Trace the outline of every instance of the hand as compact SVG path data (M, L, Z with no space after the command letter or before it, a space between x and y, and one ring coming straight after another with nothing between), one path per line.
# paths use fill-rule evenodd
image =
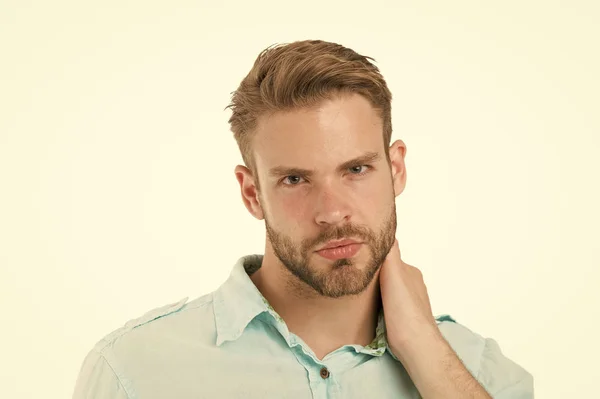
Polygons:
M397 240L396 239L383 264L379 275L380 289L384 311L386 330L388 343L393 353L399 358L403 357L403 351L418 347L426 347L433 339L437 342L443 338L440 332L432 312L429 298L422 274L420 270L402 261Z
M400 257L400 251L396 239L382 266L379 275L380 286L388 344L392 352L401 362L423 398L429 399L446 398L480 398L491 399L491 397L466 368L440 332L432 312L429 297L420 270L403 262Z

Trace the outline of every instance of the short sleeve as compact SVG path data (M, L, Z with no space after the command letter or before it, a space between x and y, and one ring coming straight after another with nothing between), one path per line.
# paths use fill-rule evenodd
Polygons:
M534 399L534 391L533 376L523 368L505 356L502 352L498 344L494 339L486 338L477 379L486 389L494 399Z
M81 368L80 373L77 379L73 397L73 399L130 399L126 391L106 359L101 354L93 349L86 357Z

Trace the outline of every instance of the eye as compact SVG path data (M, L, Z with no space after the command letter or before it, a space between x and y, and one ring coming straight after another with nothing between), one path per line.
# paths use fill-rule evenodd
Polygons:
M355 175L364 175L369 170L370 166L368 165L355 165L357 166L350 167L349 170ZM364 166L365 170L361 172L361 168L363 168Z
M299 180L302 178L300 176L290 175L291 176L286 176L282 181L283 184L286 185L292 185L290 186L297 185ZM291 184L286 184L286 180L287 182L291 182Z
M366 174L372 167L369 165L356 165L347 169L351 171L351 175L357 176L361 176ZM292 186L299 185L301 182L302 176L294 175L290 175L285 177L281 180L281 184L288 186Z

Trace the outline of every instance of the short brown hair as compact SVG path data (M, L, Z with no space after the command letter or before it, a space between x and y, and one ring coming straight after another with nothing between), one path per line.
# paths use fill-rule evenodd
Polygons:
M361 55L350 49L334 43L317 40L306 40L291 43L270 46L260 53L248 75L244 78L236 91L232 93L232 102L225 108L230 108L233 112L229 120L230 126L240 150L244 162L257 179L255 163L251 146L251 140L259 117L264 114L313 106L337 93L358 93L368 99L383 119L383 136L386 155L389 161L388 149L391 139L392 130L391 117L391 93L383 77L376 66L369 61L376 61L370 57Z

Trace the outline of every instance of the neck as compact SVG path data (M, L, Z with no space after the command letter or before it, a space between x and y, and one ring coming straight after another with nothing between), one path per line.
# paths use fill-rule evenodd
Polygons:
M286 323L288 330L301 338L313 351L320 360L329 353L345 345L356 344L365 346L371 343L375 336L378 313L381 306L378 278L379 271L369 285L363 292L357 295L338 298L331 298L322 296L289 272L273 254L265 251L261 268L250 277L265 298Z

